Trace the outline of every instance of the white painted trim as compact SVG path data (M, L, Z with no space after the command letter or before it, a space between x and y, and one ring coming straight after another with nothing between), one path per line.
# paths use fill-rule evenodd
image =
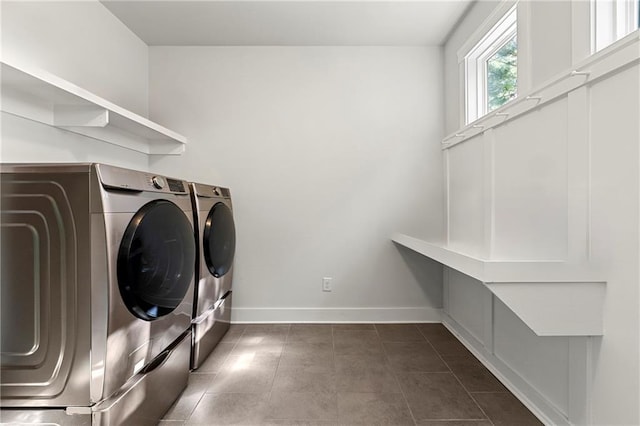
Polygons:
M484 293L483 326L484 327L483 334L484 332L483 341L479 343L481 343L488 353L494 354L495 351L493 326L494 322L495 300L493 293L489 292L483 292Z
M603 49L623 38L628 34L638 29L638 0L591 0L590 15L591 52L594 53Z
M595 336L604 334L604 302L606 291L606 282L556 282L522 283L515 283L485 283L486 287L524 322L537 336Z
M519 97L529 92L533 88L532 75L532 44L531 35L532 31L531 14L531 1L522 1L518 3L517 14L518 57L517 60L517 93Z
M606 280L595 278L602 275L593 265L586 263L572 263L560 261L513 261L481 259L421 240L401 234L395 234L391 239L397 243L482 282L497 297L503 302L538 336L589 336L602 335L604 331L604 300L606 292Z
M588 125L590 113L589 91L588 87L584 86L568 94L568 120L567 163L568 205L567 218L568 226L567 245L568 249L567 256L568 261L578 263L585 263L589 262L590 218L589 206L590 200L590 134Z
M590 56L592 52L591 45L591 36L592 22L591 3L588 1L571 1L571 27L572 57L572 64L576 64L581 62Z
M239 323L372 323L404 323L441 322L442 309L430 307L405 307L387 308L383 307L373 308L254 308L233 307L232 312L232 323Z
M495 150L495 133L492 128L483 134L483 177L484 233L484 254L486 258L493 258L495 243Z
M507 283L520 282L525 283L548 282L607 282L601 270L590 264L575 264L559 260L506 260L486 259L473 256L403 234L394 234L391 239L398 244L408 248L447 266L457 270L484 283Z
M458 323L444 312L442 318L443 325L457 337L461 342L491 373L495 375L506 388L515 396L541 421L546 425L563 426L572 425L563 414L527 381L519 375L506 364L493 354L488 352L481 342L476 339Z
M575 337L569 338L569 376L568 399L569 403L568 410L569 419L575 424L584 425L593 425L591 415L591 394L593 377L592 376L593 367L592 362L592 337L585 338Z
M445 151L444 159L445 189L445 217L446 221L445 226L445 244L449 246L451 239L451 225L450 221L451 209L451 188L450 165L450 155L448 151Z
M492 56L517 34L517 5L512 5L492 27L487 28L483 36L464 57L465 108L465 123L473 121L489 113L487 105L487 61Z
M592 84L604 78L621 71L631 65L640 62L639 50L640 52L640 31L636 31L612 45L591 56L571 69L557 75L527 94L522 94L516 99L445 137L442 142L444 149L448 149L492 128L500 126L522 115L554 101L581 87Z
M518 3L517 0L503 0L474 32L460 48L457 52L457 58L459 63L464 62L465 58L469 53L486 35L505 15L512 7Z

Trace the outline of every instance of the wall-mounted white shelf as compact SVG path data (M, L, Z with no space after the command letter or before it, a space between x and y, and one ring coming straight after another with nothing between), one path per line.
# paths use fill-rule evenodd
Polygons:
M603 305L607 281L591 265L576 265L561 261L520 261L483 259L471 256L434 244L402 234L394 234L392 241L480 281L530 327L538 336L587 336L603 334Z
M178 155L184 152L186 141L185 137L145 118L110 102L67 81L45 71L3 61L1 63L1 93L2 97L1 108L4 112L49 125L146 154Z

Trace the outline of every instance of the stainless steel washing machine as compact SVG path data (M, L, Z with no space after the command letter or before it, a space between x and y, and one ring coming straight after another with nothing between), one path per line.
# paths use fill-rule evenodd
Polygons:
M235 254L236 238L230 190L226 188L196 183L189 183L193 207L197 250L195 300L193 318L193 337L191 368L196 370L211 352L230 327L231 313L233 264Z
M1 208L2 309L1 316L2 379L0 389L3 421L21 422L66 420L70 424L116 425L124 424L155 425L187 385L191 342L190 322L193 309L194 265L196 252L188 183L177 179L100 164L78 164L8 165L0 165L2 191Z

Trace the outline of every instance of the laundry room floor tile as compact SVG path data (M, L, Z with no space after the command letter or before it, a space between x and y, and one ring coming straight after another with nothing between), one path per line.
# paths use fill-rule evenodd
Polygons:
M442 359L426 341L410 341L406 342L383 342L385 352L390 362L392 369L397 373L439 372L446 372L450 371Z
M493 426L490 420L474 420L446 421L442 421L424 420L422 421L417 421L416 424L420 426Z
M337 419L337 396L335 392L272 392L269 404L268 418L275 419L333 420Z
M451 369L462 384L469 392L507 392L507 390L491 372L474 357L470 354L454 356L444 356L442 357L446 364Z
M210 393L204 395L202 399L190 417L185 424L188 425L225 425L238 424L245 425L260 424L265 418L266 411L268 407L269 394L265 393L246 394L244 393L228 393L222 394Z
M218 372L233 349L237 343L224 342L220 342L215 348L214 350L200 366L195 372L198 374L205 373L216 373Z
M275 356L262 354L244 354L242 355L230 355L222 367L222 371L216 375L207 391L215 393L256 393L267 392L271 390L272 385L279 361L279 356Z
M279 369L275 377L272 388L272 392L327 392L336 393L336 380L334 372L321 371L321 372L310 370L303 368L284 370Z
M189 418L198 403L205 393L215 377L215 374L191 374L189 378L188 386L183 392L180 398L169 411L165 414L164 419L167 420L174 420L183 421Z
M333 339L335 353L339 355L363 355L382 354L383 351L381 343L377 333L375 330L334 330Z
M323 343L327 343L331 344L333 339L333 330L331 325L313 324L292 324L289 332L287 341L290 342Z
M459 340L448 330L441 324L432 323L428 323L424 324L419 324L417 327L423 335L440 355L457 355L468 354L469 352Z
M434 420L457 419L479 420L487 418L478 405L461 385L452 373L414 373L399 377L400 385L406 398L410 408L416 420Z
M256 426L273 425L289 426L322 425L342 426L369 425L489 426L540 425L538 419L516 398L441 324L249 324L232 326L220 343L199 369L191 373L188 386L161 422L161 426L194 425L229 425L236 424Z
M396 378L388 363L384 357L376 356L369 356L348 355L344 356L336 356L336 370L337 390L343 392L365 392L388 393L400 393L400 388Z
M338 403L338 411L339 421L346 424L359 425L392 425L396 426L415 425L408 406L402 394L398 393L346 393L340 392L337 399Z
M333 350L326 350L300 347L297 343L294 347L287 345L280 359L280 363L278 367L279 371L304 369L311 372L334 372L334 359Z
M371 331L375 330L375 326L374 324L352 323L342 323L338 324L333 324L332 327L334 331L334 332L340 330L367 330Z
M221 342L232 343L236 343L244 332L246 328L246 324L231 324L229 329L226 333L221 340Z
M472 393L473 397L485 412L494 425L499 426L509 426L513 425L526 426L538 426L542 424L521 402L510 393L505 392L499 393Z
M384 342L393 342L416 341L425 341L425 337L421 334L416 326L412 324L376 324L375 326L380 338Z

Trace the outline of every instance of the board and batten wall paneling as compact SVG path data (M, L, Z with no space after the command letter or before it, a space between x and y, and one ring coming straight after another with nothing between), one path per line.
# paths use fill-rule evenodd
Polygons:
M146 116L148 97L148 47L116 18L97 0L75 2L53 1L0 1L1 16L0 35L3 58L47 71L136 113ZM3 162L102 162L135 169L148 170L148 157L143 154L11 115L2 112L2 121L0 155Z
M482 135L470 141L453 147L447 151L448 159L447 177L448 185L447 191L448 201L448 246L452 249L469 255L482 257L486 256L485 249L484 194L484 147L482 143Z
M534 24L527 27L530 52L523 52L528 55L530 69L528 70L531 85L529 89L539 86L563 70L571 66L572 53L571 38L572 24L571 26L572 10L575 2L565 0L555 1L530 1L522 2L526 8L528 22Z
M153 158L153 169L173 171L195 181L231 187L238 236L234 289L234 321L250 321L267 312L271 321L369 321L384 317L385 321L438 320L441 303L442 266L393 245L388 236L399 230L437 240L443 239L443 154L437 141L442 135L442 59L439 47L151 47L150 51L151 117L188 136L190 146L181 158ZM322 277L333 277L333 292L321 292Z
M485 197L493 206L484 205L484 214L493 213L484 223L492 223L488 258L565 260L578 265L587 263L598 270L607 282L604 302L604 335L600 337L537 337L499 300L488 303L456 293L471 283L450 271L446 272L444 294L448 295L445 319L484 359L500 375L506 378L512 389L552 424L619 425L640 425L640 361L639 357L640 337L640 221L640 74L640 66L635 62L493 129L492 144L480 143L482 136L460 144L475 143L478 151L483 144L484 177L494 188L485 188ZM571 60L583 60L588 40L576 39L587 34L572 28L586 28L585 23L570 22L585 5L578 1L526 2L524 61L527 83L535 87L558 73L571 71ZM468 23L482 21L480 15L491 13L478 6L471 9L445 46L445 75L459 77L458 64L453 62L455 54L469 32ZM463 117L461 87L449 82L445 93L447 134L456 132ZM469 320L470 315L485 322L484 342L479 341L479 328ZM455 157L448 152L461 148L457 145L447 150L448 170L456 170ZM476 176L456 186L474 185ZM450 199L462 196L450 191ZM451 236L457 232L448 224ZM547 13L553 7L557 15ZM482 302L484 312L477 312Z
M564 415L568 415L569 379L569 337L538 337L511 311L501 302L496 298L494 305L494 354L529 383L534 388L543 395Z
M567 256L567 99L564 98L495 129L494 162L493 168L494 180L494 204L493 257L498 259L521 260L564 260Z
M606 281L604 316L605 331L602 337L549 338L536 336L505 306L494 298L491 331L481 336L478 328L469 317L486 320L489 314L478 312L480 302L468 280L448 271L445 292L448 296L446 314L471 337L472 344L485 346L488 334L493 338L493 348L488 359L516 383L516 391L542 411L548 419L566 418L569 423L626 425L639 423L640 417L637 402L640 396L640 361L637 354L640 341L640 274L638 269L640 232L640 123L640 67L637 63L569 93L555 101L493 129L493 144L486 145L478 138L456 145L451 150L468 143L493 150L492 162L485 162L484 176L493 173L493 192L489 201L494 203L494 237L492 259L566 259L572 262L587 262L599 271ZM449 155L448 170L456 170L455 156ZM457 197L449 187L449 198Z
M490 294L489 290L484 287L482 283L472 278L453 269L448 269L447 286L448 303L447 312L453 318L461 325L476 339L485 346L490 336L486 335L484 324L487 316L491 319L491 312L486 310L482 302L487 294Z
M591 109L590 129L591 157L591 194L590 198L591 226L590 255L592 260L602 266L608 277L607 292L605 302L605 332L603 337L594 339L593 358L593 424L640 424L639 404L640 396L640 277L639 273L640 157L640 66L636 65L593 85L589 92Z

